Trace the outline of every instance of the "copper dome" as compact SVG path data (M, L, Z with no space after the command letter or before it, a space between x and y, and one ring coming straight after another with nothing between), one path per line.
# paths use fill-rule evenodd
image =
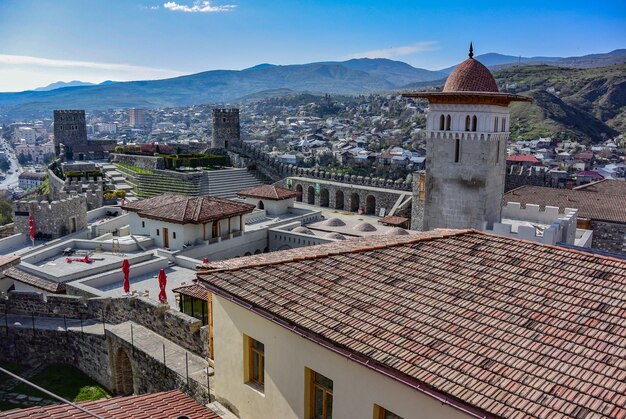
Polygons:
M498 93L499 90L492 74L482 63L470 57L458 65L448 77L444 86L443 92L485 92Z

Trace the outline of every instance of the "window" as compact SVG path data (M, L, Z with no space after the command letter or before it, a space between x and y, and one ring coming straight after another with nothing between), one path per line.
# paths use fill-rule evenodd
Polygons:
M471 120L469 115L467 115L465 119L465 131L470 131L470 126Z
M246 371L245 378L246 383L253 384L257 387L263 388L264 384L264 344L248 336L244 336L244 342L246 346L245 361L247 361L245 367Z
M378 405L374 405L374 419L403 419L403 418L397 415Z
M332 419L333 391L333 381L322 375L310 369L306 369L305 374L307 381L308 397L309 395L308 417L312 419Z
M499 162L500 152L500 142L498 139L497 143L496 156L496 164L500 163Z
M449 131L451 130L451 116L449 115L447 115L446 120L446 130Z
M142 221L142 228L145 228L145 221Z
M159 236L160 232L159 233L159 229L156 230L156 235Z
M173 239L176 239L176 232L173 232Z
M494 122L494 132L497 132L498 130L498 126L499 118L497 117L495 117Z
M439 130L444 130L445 119L444 115L441 115L440 118Z
M454 162L459 164L460 160L460 139L455 139Z
M505 131L506 129L506 118L502 118L502 127L501 125L502 129L500 130Z
M472 119L472 131L477 131L477 117L475 114Z

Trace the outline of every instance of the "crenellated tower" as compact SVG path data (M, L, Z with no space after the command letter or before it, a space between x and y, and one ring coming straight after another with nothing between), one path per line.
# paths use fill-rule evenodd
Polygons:
M423 204L423 231L438 228L467 228L482 229L484 221L490 225L501 220L501 203L504 191L506 160L506 144L509 134L509 103L515 101L531 101L526 97L499 92L496 82L489 70L473 57L473 47L470 43L469 58L457 66L449 76L441 92L422 92L405 94L404 97L424 98L429 101L429 111L427 119L427 145L425 191Z

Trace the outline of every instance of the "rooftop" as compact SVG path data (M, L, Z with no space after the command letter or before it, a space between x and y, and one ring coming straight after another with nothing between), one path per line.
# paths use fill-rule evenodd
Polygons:
M605 179L599 181L590 183L580 186L574 188L574 190L588 192L592 192L604 194L626 196L626 181L622 180Z
M209 290L362 364L441 400L484 414L517 418L566 416L584 418L595 416L621 417L626 414L626 312L626 261L562 248L470 231L437 230L412 236L372 237L263 255L265 260L255 257L239 259L240 265L199 273L198 277Z
M523 186L505 193L502 203L515 202L519 202L524 208L526 204L535 204L540 205L540 209L544 209L546 205L558 207L562 213L567 208L574 208L578 209L578 217L615 222L622 223L626 223L626 194L618 195L585 192L585 189L580 190L558 189L545 187L531 186Z
M293 198L301 194L298 192L272 185L261 185L254 188L244 190L237 192L237 195L247 197L271 200L283 200Z
M470 49L469 58L461 63L450 73L444 85L443 92L487 92L498 93L499 91L495 79L489 70L481 63L473 58L473 52L471 44Z
M199 404L178 390L171 391L119 397L79 403L82 407L99 416L109 418L147 419L156 417L167 418L187 417L191 419L220 419L218 415L207 408ZM94 417L68 404L54 404L56 405L41 406L22 409L14 409L0 413L0 418L13 419L42 419L57 418L80 419L90 419Z
M122 207L125 210L135 212L141 217L181 224L202 224L218 220L237 216L252 212L255 207L252 205L227 199L210 196L192 196L168 194L164 194L155 197L142 200L127 204Z

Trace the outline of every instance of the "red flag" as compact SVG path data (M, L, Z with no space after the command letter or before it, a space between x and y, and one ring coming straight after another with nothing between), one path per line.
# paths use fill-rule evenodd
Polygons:
M207 264L209 263L209 259L205 257L203 260L203 264Z
M31 241L34 241L35 237L35 231L34 220L31 214L29 217L29 232Z
M168 303L167 302L167 298L165 288L166 287L167 279L164 269L161 269L159 272L158 277L160 292L158 296L160 302L164 304Z
M130 284L129 280L130 266L128 259L124 259L122 265L122 270L124 277L124 283L123 285L125 294L130 292Z

